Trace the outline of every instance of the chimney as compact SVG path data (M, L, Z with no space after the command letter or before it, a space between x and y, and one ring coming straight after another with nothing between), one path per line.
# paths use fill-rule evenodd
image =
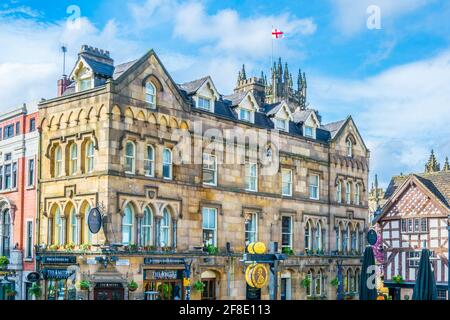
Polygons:
M63 78L58 80L58 89L57 96L60 97L63 95L67 88L70 84L70 82L66 75L63 75Z

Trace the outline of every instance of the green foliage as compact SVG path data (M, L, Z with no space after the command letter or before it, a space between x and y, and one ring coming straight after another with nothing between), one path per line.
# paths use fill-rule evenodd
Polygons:
M9 263L9 259L5 256L0 256L0 268L2 267L6 267Z
M205 284L201 281L196 281L193 285L193 289L196 291L203 292L204 288L205 288Z
M134 291L138 289L138 285L133 279L128 285L128 287L130 291Z
M80 245L80 250L85 251L89 251L91 249L91 245L87 243L83 244Z
M301 286L306 289L309 287L310 287L311 283L311 279L309 277L305 277L305 278L301 280Z
M284 247L282 251L284 255L285 254L289 256L293 256L295 254L293 250L291 249L293 248L285 247Z
M30 296L33 296L37 298L41 297L42 293L42 289L40 285L36 283L33 283L31 287L29 288L28 292Z
M404 298L404 300L410 300L410 296L409 295L405 295Z
M81 290L89 290L89 289L91 285L91 283L90 282L86 280L82 280L79 285Z
M206 251L209 253L207 254L214 255L218 254L218 248L212 245L208 245L206 248Z
M338 288L339 284L339 281L337 277L333 279L330 283L333 287Z
M401 275L395 275L397 276L393 276L392 279L395 283L400 284L403 282L403 279Z

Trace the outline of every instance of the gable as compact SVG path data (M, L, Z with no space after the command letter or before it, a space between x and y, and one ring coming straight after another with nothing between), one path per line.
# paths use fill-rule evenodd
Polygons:
M316 114L313 110L305 121L304 124L304 126L307 126L317 128L321 125L320 124Z
M278 119L288 120L292 120L292 115L289 108L286 103L282 103L282 104L279 110L275 113L274 117Z
M256 112L259 111L259 106L254 96L250 91L238 105L238 108L244 109Z
M196 94L196 95L214 100L218 100L220 99L220 95L214 84L212 80L208 77L208 78L198 90Z
M347 154L346 150L347 146L346 144L348 138L353 142L353 154L357 156L367 157L369 151L364 142L355 123L350 116L347 121L342 125L338 132L335 136L333 140L336 150L342 151L340 152L345 155Z
M383 210L383 216L380 220L387 219L397 219L410 217L431 216L439 216L446 215L438 200L431 196L420 184L413 180L409 181L411 182L405 184L403 188L399 192Z
M157 89L157 106L187 110L188 109L188 105L184 96L182 95L177 86L155 53L151 50L123 73L114 81L114 91L124 97L128 97L145 102L145 86L147 81L151 81Z

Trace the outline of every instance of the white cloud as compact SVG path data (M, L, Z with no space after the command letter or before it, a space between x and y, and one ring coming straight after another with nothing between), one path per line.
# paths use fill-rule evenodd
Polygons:
M412 12L436 0L352 0L331 0L332 3L336 11L335 22L337 27L343 34L352 35L357 33L365 29L367 25L366 23L369 16L367 12L367 8L372 5L378 6L381 10L381 17L382 27L387 23L391 22L392 19Z
M344 112L354 115L359 126L372 152L372 172L383 172L392 175L402 172L421 172L432 148L434 148L443 163L445 156L450 156L450 91L448 87L450 80L450 50L430 59L394 67L376 76L361 80L339 79L332 79L324 77L312 78L310 89L314 105L326 116L332 114L336 115Z

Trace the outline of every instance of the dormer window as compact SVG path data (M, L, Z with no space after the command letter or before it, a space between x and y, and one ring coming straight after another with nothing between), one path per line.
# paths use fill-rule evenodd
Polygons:
M239 120L249 122L253 122L253 112L249 110L245 109L239 109L238 116L239 116Z
M83 91L88 90L92 88L92 79L90 78L86 78L88 79L81 79L79 82L79 91Z
M315 128L310 126L305 126L304 129L304 136L310 138L315 139L316 134L315 133Z
M275 128L278 130L283 131L287 131L285 132L289 131L287 129L287 120L283 119L275 119Z
M211 109L211 99L206 98L202 97L198 97L197 102L197 108L202 109L208 111L212 110Z
M156 87L151 82L147 82L145 86L146 96L145 98L147 103L149 104L152 109L156 108Z
M353 143L350 139L349 137L346 142L346 146L347 154L348 157L353 157Z

